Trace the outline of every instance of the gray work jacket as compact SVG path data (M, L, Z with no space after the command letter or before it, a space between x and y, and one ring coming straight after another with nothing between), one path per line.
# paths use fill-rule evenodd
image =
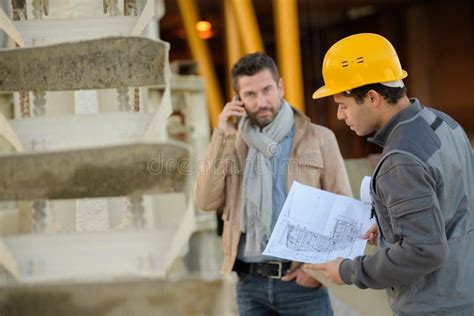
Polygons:
M370 141L385 148L372 177L371 192L374 203L374 211L379 227L378 250L372 255L358 257L354 260L343 260L339 270L345 283L363 288L386 289L392 309L396 315L474 315L474 165L473 151L465 133L458 123L442 112L421 106L418 100L412 99L409 107L396 114Z

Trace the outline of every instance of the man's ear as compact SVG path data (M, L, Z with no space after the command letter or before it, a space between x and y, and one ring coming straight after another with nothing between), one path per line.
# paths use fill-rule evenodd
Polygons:
M280 78L278 84L277 84L280 96L280 98L283 98L284 94L284 85L283 78Z
M374 90L369 90L367 93L366 101L373 107L377 107L381 105L380 104L383 98L379 93Z

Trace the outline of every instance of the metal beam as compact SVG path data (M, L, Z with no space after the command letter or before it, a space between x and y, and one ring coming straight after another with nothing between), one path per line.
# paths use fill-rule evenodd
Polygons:
M298 17L298 4L296 0L273 0L274 10L274 16L276 35L277 59L281 75L284 81L285 89L285 99L292 105L299 110L304 112L304 100L301 57L299 28Z
M140 36L154 16L155 14L155 1L153 0L147 0L143 10L141 12L133 29L131 33L132 36Z
M21 276L19 272L18 265L16 261L15 257L13 257L8 247L0 237L0 267L2 267L8 271L17 281L21 280Z
M178 0L178 3L184 26L186 31L188 43L191 49L192 54L195 60L198 62L199 72L206 80L207 89L206 90L207 97L209 104L209 112L211 124L213 128L217 126L218 121L218 117L221 111L224 102L220 90L215 72L213 67L210 50L207 44L203 40L199 38L195 29L195 25L198 20L198 16L195 1L193 0Z
M262 39L260 33L253 5L251 0L230 0L232 5L233 10L235 14L243 45L246 53L252 53L258 51L264 52L264 47Z
M233 93L233 89L231 77L231 69L234 63L244 54L243 47L239 34L235 14L229 1L224 1L225 27L225 38L227 58L227 68L228 74L227 78L229 90L228 98L230 99Z
M0 29L4 30L5 33L10 37L11 37L16 44L21 47L25 46L25 43L23 38L6 14L3 9L0 8Z
M24 148L22 143L18 136L12 128L8 121L2 113L0 113L0 145L3 141L5 141L17 152L24 152ZM3 139L2 141L1 139L2 137Z

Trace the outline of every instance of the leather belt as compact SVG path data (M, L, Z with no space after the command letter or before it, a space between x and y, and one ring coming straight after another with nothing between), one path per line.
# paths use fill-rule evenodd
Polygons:
M286 262L272 261L257 263L247 263L240 260L236 259L232 270L239 273L249 274L253 274L268 278L281 279L281 277L285 275L289 268L290 268L291 262Z

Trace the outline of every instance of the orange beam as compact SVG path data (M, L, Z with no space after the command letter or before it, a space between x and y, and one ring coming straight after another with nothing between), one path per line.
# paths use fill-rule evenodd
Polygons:
M259 51L264 53L264 47L262 39L260 33L253 5L251 0L227 0L231 2L232 8L236 18L237 24L243 45L244 47L245 53L251 53Z
M231 76L231 68L240 57L244 55L243 46L240 39L237 24L236 18L229 1L224 1L225 28L225 38L227 58L227 82L229 89L228 98L231 99L233 95L233 90Z
M191 50L194 59L197 61L199 74L205 78L207 87L206 91L210 120L212 128L216 128L218 121L218 117L221 111L224 102L220 90L217 78L213 65L210 51L208 45L198 35L195 26L199 19L196 6L194 0L178 0L179 9L182 17L187 36L187 40Z
M304 93L302 75L302 70L298 13L298 7L297 0L273 0L276 37L277 59L281 75L284 80L285 90L285 99L292 105L299 110L304 112Z

